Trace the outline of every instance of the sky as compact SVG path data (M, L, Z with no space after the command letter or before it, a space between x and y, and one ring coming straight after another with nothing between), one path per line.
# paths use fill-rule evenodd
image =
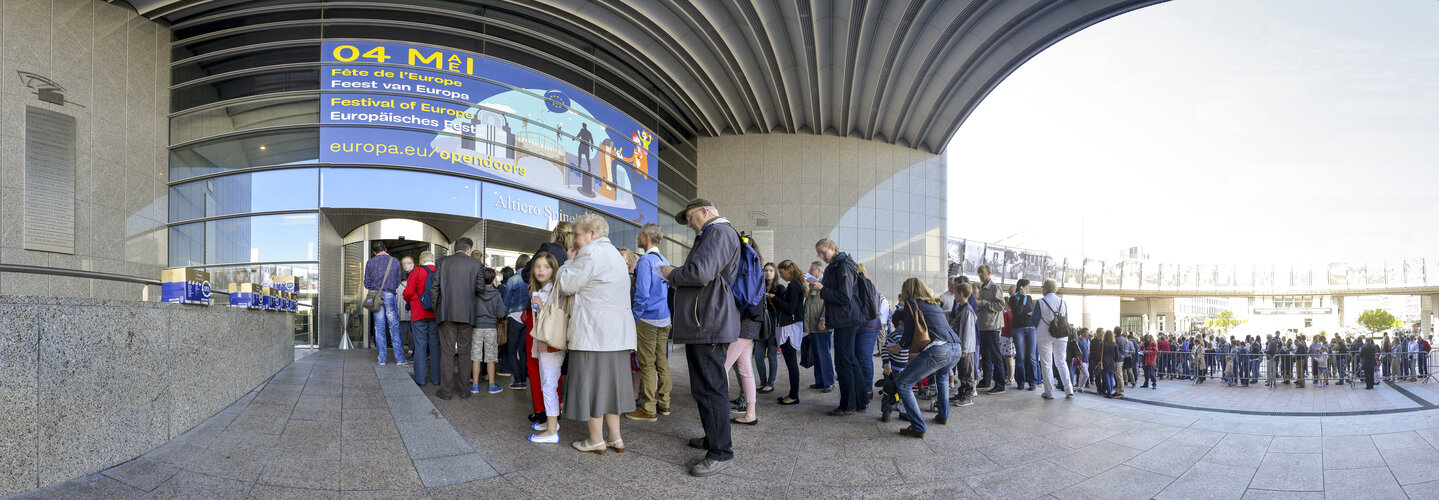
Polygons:
M1128 247L1142 246L1153 260L1201 263L1280 263L1371 262L1417 257L1439 257L1439 2L1432 0L1175 0L1124 14L1081 31L1038 54L997 86L960 128L947 149L950 236L1068 255L1118 259ZM981 207L988 213L975 217L968 209Z

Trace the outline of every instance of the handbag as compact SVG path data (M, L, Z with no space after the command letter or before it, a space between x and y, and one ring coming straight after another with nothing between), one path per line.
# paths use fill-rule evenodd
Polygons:
M542 342L555 349L563 350L567 348L568 340L568 327L570 303L571 299L567 297L561 297L557 299L546 301L541 305L531 332L534 339ZM551 293L560 293L556 291Z
M909 348L910 354L916 354L922 352L931 342L931 338L928 331L927 323L916 301L910 300L909 309L915 321L914 329Z
M506 318L500 318L496 325L497 333L497 345L504 346L507 344L507 330L508 322Z
M367 291L362 303L363 308L371 312L377 312L381 310L383 305L381 290L367 290ZM391 260L387 262L384 274L382 276L381 288L383 288L384 282L388 276L388 271L392 265L395 259L391 258Z
M815 362L815 351L814 344L811 340L811 335L806 334L801 340L800 357L799 364L805 368L810 368L814 366Z

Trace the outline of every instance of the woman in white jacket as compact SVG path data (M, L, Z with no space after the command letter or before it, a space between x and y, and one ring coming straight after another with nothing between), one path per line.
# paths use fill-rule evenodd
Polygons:
M630 281L625 261L608 239L609 227L605 220L596 214L585 214L574 220L576 248L569 249L569 258L557 272L556 291L572 298L569 322L568 359L569 370L565 385L566 399L562 414L566 419L588 421L589 439L572 443L576 450L604 454L608 447L623 452L619 415L635 409L633 387L631 383L630 354L636 347L636 331L630 304ZM610 440L603 439L607 426Z
M1042 285L1043 294L1033 313L1038 317L1036 335L1043 388L1042 398L1053 399L1054 376L1054 366L1067 367L1058 371L1067 397L1074 397L1074 387L1070 379L1067 361L1068 337L1056 338L1049 335L1049 327L1057 315L1067 316L1068 312L1066 303L1056 295L1058 284L1054 279L1045 279Z

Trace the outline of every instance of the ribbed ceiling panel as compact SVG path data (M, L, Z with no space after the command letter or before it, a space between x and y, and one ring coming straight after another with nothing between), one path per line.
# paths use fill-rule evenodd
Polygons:
M783 132L846 135L894 143L939 154L976 105L1018 66L1048 46L1081 29L1122 13L1164 0L486 0L472 3L533 15L567 31L613 48L617 55L631 60L688 112L700 135ZM231 0L129 0L142 15L172 20L202 15L209 9L233 5Z

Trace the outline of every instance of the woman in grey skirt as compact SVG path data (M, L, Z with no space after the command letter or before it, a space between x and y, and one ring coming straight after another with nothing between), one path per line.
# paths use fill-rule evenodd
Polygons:
M571 443L576 450L604 454L609 447L624 452L619 415L635 409L629 354L636 348L636 333L630 303L629 277L626 263L608 237L608 223L596 214L586 214L574 219L576 248L569 249L569 258L556 273L557 290L564 295L573 297L569 318L568 373L565 384L566 399L562 415L566 419L588 421L589 439ZM610 440L603 439L607 426Z

